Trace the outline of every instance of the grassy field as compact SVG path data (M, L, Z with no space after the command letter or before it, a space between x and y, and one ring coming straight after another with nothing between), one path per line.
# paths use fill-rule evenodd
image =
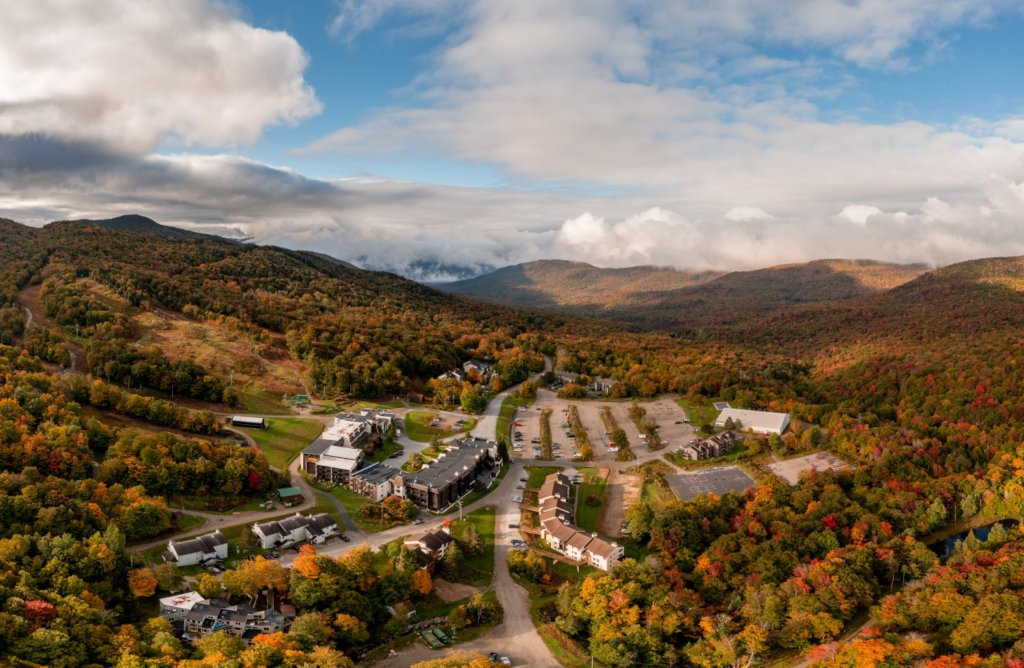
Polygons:
M247 413L264 414L294 414L294 409L282 402L281 395L268 393L260 388L254 383L250 383L243 388L237 388L242 410Z
M604 506L604 495L606 488L606 479L598 474L598 469L592 468L582 468L578 470L583 474L583 482L580 486L577 501L576 523L583 529L587 531L596 531ZM598 502L592 505L586 501L593 496Z
M705 403L700 403L686 399L681 398L677 402L685 411L690 422L695 429L708 424L713 424L715 420L720 412L715 408L710 400Z
M317 405L312 412L317 415L330 415L342 412L358 413L363 408L390 410L402 408L405 404L401 401L395 400L396 401L378 402L365 401L331 402Z
M503 402L499 414L496 430L496 439L503 437L508 438L510 433L510 426L514 416L516 408L528 406L535 401L531 398L524 398L512 396L508 396Z
M408 437L412 440L420 442L428 442L436 438L443 438L471 430L476 424L476 418L469 418L460 430L447 430L437 427L430 426L430 422L438 415L435 411L410 411L406 416L404 423Z
M531 490L539 489L546 477L551 474L562 470L562 467L546 466L527 466L526 469L528 473L528 481L526 484L526 489Z
M244 429L245 433L251 436L256 442L257 446L266 456L270 464L279 469L284 469L299 452L315 440L323 430L324 426L320 421L298 418L269 418L267 422L267 429Z
M495 507L487 506L465 515L462 523L456 520L453 526L453 533L457 540L462 538L468 526L472 525L476 527L481 540L481 550L479 554L472 556L466 555L463 563L464 567L459 582L480 586L487 586L493 578L494 562L495 516Z

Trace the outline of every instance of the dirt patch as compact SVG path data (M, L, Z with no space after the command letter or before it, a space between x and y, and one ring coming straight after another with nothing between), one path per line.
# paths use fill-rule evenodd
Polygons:
M462 599L485 590L481 587L451 582L439 578L434 580L434 588L439 597L446 602L451 602Z
M625 511L639 499L641 488L640 480L638 476L620 473L618 469L614 468L609 471L605 493L604 509L598 527L600 533L614 539L620 535L622 522L625 516Z
M138 344L154 344L171 360L192 360L223 378L233 377L235 387L248 388L276 395L300 393L304 391L299 382L304 365L291 357L281 340L275 340L271 344L254 342L245 336L212 322L194 321L177 314L154 310L137 314L134 318L141 334Z

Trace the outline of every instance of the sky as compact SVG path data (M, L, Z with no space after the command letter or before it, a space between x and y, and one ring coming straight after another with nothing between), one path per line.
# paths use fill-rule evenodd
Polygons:
M95 0L36 0L7 6L0 27L0 215L36 226L55 220L143 213L162 223L328 254L366 266L435 282L533 259L560 258L613 267L648 264L698 270L745 269L822 258L860 258L941 265L982 256L1024 255L1024 26L1024 0L236 0Z

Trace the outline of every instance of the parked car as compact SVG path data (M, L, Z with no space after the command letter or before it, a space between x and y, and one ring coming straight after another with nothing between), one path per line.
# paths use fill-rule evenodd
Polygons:
M520 477L520 482L528 482L528 477L522 477L521 479Z
M512 539L511 544L514 547L521 547L525 546L525 544L522 540L518 539Z
M517 529L519 528L519 524L515 523L511 523L507 526L511 529Z
M340 534L339 537L343 542L349 542L352 540L345 534Z
M266 556L272 559L276 559L280 557L280 555L277 551L273 550L269 550L266 554Z
M493 662L495 662L499 661L499 657L497 653L495 652L490 652L488 655L488 659Z
M681 420L677 420L676 419L675 424L683 424L683 421Z
M512 500L513 500L514 503L521 503L523 499L523 497L521 496L514 496Z
M500 658L500 662L504 665L510 666L513 665L509 657L505 656L501 656Z
M525 490L525 485L517 485L516 489L521 490Z
M418 525L423 523L425 521L421 518L417 518L412 521L413 526L414 525Z

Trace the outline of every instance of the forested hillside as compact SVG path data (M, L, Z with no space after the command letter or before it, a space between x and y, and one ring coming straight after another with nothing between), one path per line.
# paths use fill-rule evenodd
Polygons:
M38 298L46 314L84 349L86 370L108 381L214 403L239 403L238 388L226 385L231 372L279 362L280 374L271 391L302 391L302 382L319 396L377 397L422 388L426 380L454 367L471 355L499 360L506 352L514 358L524 347L536 352L545 334L558 324L551 318L525 315L443 294L394 275L364 271L318 254L247 245L203 235L173 232L146 219L124 218L111 221L54 223L39 231L10 223L4 252L11 255L5 302L13 306L17 291L33 273L41 283ZM216 329L206 338L233 337L235 354L247 359L233 367L226 351L208 355L211 369L194 362L196 349L185 359L179 342L189 329ZM0 321L9 340L20 332L20 313L10 305ZM510 367L502 377L512 383L523 372ZM53 351L51 361L59 362L61 351Z
M826 263L818 294L845 295L840 301L800 305L707 327L655 332L481 304L383 274L367 272L312 254L211 239L129 232L79 223L59 223L37 230L0 220L0 305L6 338L0 344L0 552L0 654L34 665L108 665L128 656L132 665L298 665L320 650L338 665L349 665L340 652L389 636L386 608L407 596L413 567L402 562L372 577L366 554L340 560L309 556L289 577L264 573L303 605L301 631L267 639L267 649L186 648L146 615L139 602L155 590L129 578L123 542L151 537L173 526L179 502L231 507L251 501L282 482L259 451L216 440L213 414L196 408L246 400L239 375L285 384L299 373L317 397L371 396L408 391L473 355L496 360L505 383L527 376L543 352L554 354L561 369L613 378L613 398L674 392L695 406L726 399L735 406L788 411L795 420L786 435L756 440L761 462L825 448L853 465L847 472L817 474L791 488L752 464L759 485L744 495L704 496L686 504L647 495L628 512L631 558L614 571L567 582L537 612L567 642L606 666L688 665L730 666L808 651L824 666L854 666L860 656L882 656L875 665L1016 666L1024 656L1019 640L1021 536L1011 522L1024 516L1024 318L1024 261L1014 258L969 262L903 280L866 264L856 294ZM998 520L1008 524L987 546L972 544L945 563L926 547L940 534ZM835 641L867 618L874 629L847 645ZM249 355L275 372L247 370L232 358ZM110 426L110 416L132 417L148 429ZM46 326L24 330L24 302Z
M633 267L621 269L603 269L582 263L558 261L539 261L504 268L486 275L441 286L444 290L493 302L581 315L595 315L637 324L646 328L688 332L728 327L740 322L754 321L768 314L784 311L798 305L841 301L890 289L911 280L927 270L923 265L900 265L864 260L820 260L802 264L784 265L746 272L692 272L656 267Z

